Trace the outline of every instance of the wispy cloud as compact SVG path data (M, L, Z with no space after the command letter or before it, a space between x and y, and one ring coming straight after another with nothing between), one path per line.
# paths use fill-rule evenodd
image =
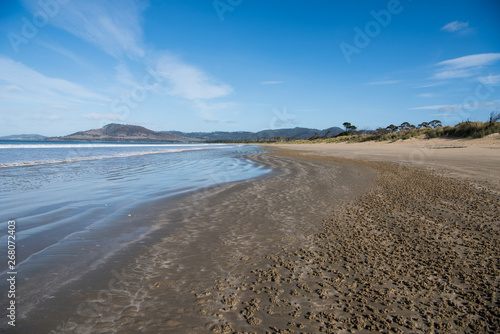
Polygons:
M60 6L58 14L50 19L50 24L63 29L77 36L98 47L108 54L115 57L119 57L126 55L133 58L142 57L145 53L141 45L142 36L141 19L141 15L148 5L148 1L132 0L111 0L107 1L91 0L86 1L72 1ZM37 1L23 0L23 5L33 13L41 11Z
M478 54L466 56L444 61L437 64L438 65L451 67L455 69L469 68L473 67L484 66L492 64L500 59L500 53L486 53L482 54Z
M482 109L489 110L496 109L500 108L500 100L496 100L492 101L484 101L476 102L472 104L464 104L442 105L435 105L425 106L410 108L412 110L436 110L440 112L454 112L462 110L473 109Z
M418 94L417 97L427 98L431 98L436 96L436 94L432 93L421 93L423 94Z
M113 113L102 114L94 113L89 113L91 114L86 114L83 116L85 119L96 120L101 120L120 121L124 121L122 115Z
M61 116L53 113L46 113L44 114L40 114L33 116L34 121L35 120L42 121L50 121L61 120L62 118Z
M259 83L262 85L273 85L285 83L285 81L264 81Z
M167 93L174 96L178 96L190 100L211 99L226 96L232 92L232 87L226 84L217 81L210 77L202 70L192 65L186 63L176 57L164 53L158 60L156 67L157 74L167 81Z
M417 88L426 88L439 86L443 85L447 83L447 81L442 81L440 82L433 82L431 83L418 86L414 87Z
M431 105L429 106L425 106L410 108L412 110L443 110L445 109L449 110L457 108L458 105Z
M451 22L442 27L441 30L447 31L450 32L455 32L460 30L465 29L469 27L469 23L467 22L466 22L455 21Z
M63 47L62 46L49 43L37 39L36 38L35 43L61 55L69 59L80 66L91 69L92 67L88 61L74 53Z
M108 101L108 99L96 93L90 91L84 87L64 79L48 77L24 65L9 58L0 55L0 68L3 68L0 72L0 81L7 83L7 88L5 92L4 98L12 98L17 100L21 99L39 101L50 100L55 101L76 100L80 102L99 102ZM20 89L27 94L19 96Z
M444 61L436 64L440 68L433 77L435 79L442 80L468 77L478 75L481 69L486 66L493 64L500 59L500 53L487 53L483 54L478 54L461 57Z
M19 93L25 91L22 88L16 85L8 85L5 87L8 92L17 92Z
M116 74L116 81L127 86L136 86L137 84L134 77L131 73L128 68L124 62L120 62L115 68Z
M59 13L49 20L50 24L62 29L95 46L110 56L117 58L116 73L114 83L119 86L116 90L130 89L130 87L140 87L141 80L135 77L129 68L138 68L132 63L140 64L146 68L154 68L155 78L162 86L154 92L186 99L191 102L219 98L229 95L234 90L231 86L215 79L206 71L179 58L171 55L167 50L158 50L150 49L146 54L143 39L143 31L142 27L143 13L149 4L147 0L89 0L85 1L71 1L60 7ZM84 88L66 81L69 85L61 84L56 85L52 80L51 85L41 87L52 87L51 91L59 89L81 97L98 98ZM78 57L61 47L40 43L42 45L78 62ZM41 9L37 1L22 0L25 7L35 13ZM101 116L113 119L113 114L87 114L87 119L100 119ZM24 89L28 86L23 80L22 84L12 79L10 84L14 84ZM50 81L48 77L37 81ZM31 85L30 89L35 90L35 85ZM199 111L200 107L193 109Z
M368 85L389 85L399 83L402 81L400 80L390 80L386 81L381 81L369 82Z
M294 109L293 112L314 112L318 111L318 109Z
M71 109L68 106L64 105L54 105L47 107L51 110L61 110L66 111Z
M500 75L488 75L490 76L486 76L479 78L479 81L484 84L489 85L494 85L498 83L500 83Z
M231 102L208 103L201 101L193 101L194 108L198 111L199 116L206 122L211 123L234 123L234 121L221 118L222 117L215 115L223 112L227 112L227 110L235 107L235 103Z

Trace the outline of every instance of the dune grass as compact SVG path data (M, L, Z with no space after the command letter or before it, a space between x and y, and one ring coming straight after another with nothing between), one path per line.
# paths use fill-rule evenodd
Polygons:
M409 129L385 133L356 134L343 135L330 138L320 138L309 140L299 140L287 143L333 143L348 142L350 143L372 141L394 141L410 139L414 137L431 138L436 138L440 137L449 138L471 138L469 139L482 138L493 133L500 133L500 122L477 122L466 121L453 126L430 128Z

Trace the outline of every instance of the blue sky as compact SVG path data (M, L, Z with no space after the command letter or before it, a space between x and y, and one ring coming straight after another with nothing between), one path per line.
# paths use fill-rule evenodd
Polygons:
M154 130L206 131L248 131L299 126L323 129L349 121L360 129L372 129L406 121L415 124L436 119L451 125L467 120L486 120L491 112L500 110L500 3L495 0L473 1L426 1L422 0L354 1L171 0L165 1L26 0L0 1L0 135L35 133L53 136L99 127L109 123L138 124Z

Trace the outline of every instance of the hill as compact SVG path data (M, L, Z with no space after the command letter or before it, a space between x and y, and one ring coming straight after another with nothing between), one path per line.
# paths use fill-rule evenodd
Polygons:
M42 135L34 134L20 134L18 135L13 135L0 137L0 140L4 140L21 141L39 141L43 140L48 137Z
M178 131L166 131L157 132L150 130L141 126L117 124L109 124L99 129L95 129L77 132L67 136L46 138L45 140L52 141L89 141L112 142L167 142L176 143L199 142L232 142L252 142L275 138L300 139L308 139L312 137L322 137L326 136L330 137L341 133L342 129L335 127L323 130L296 127L292 129L282 129L264 130L257 132L240 131L236 132L191 132L187 133Z
M89 141L112 142L162 142L177 143L198 142L202 141L194 138L189 138L179 135L166 132L156 132L143 127L134 125L113 124L109 124L99 129L94 129L86 131L77 132L67 136L57 137L52 137L45 139L51 141Z
M257 132L237 131L239 132L224 132L220 131L216 132L191 132L169 131L169 133L191 138L201 139L207 141L246 141L280 137L284 138L307 139L315 136L324 137L328 132L328 136L336 135L344 131L340 128L334 127L323 130L297 127L292 129L282 129L264 130Z

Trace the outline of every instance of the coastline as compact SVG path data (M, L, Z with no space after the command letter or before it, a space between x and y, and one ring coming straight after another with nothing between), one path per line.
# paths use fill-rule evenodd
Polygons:
M31 318L38 322L27 333L53 330L58 333L130 333L144 330L171 333L211 332L221 333L270 331L274 333L331 332L350 330L391 332L493 332L500 328L498 311L499 235L497 218L500 214L498 195L492 188L475 186L470 181L453 179L419 168L384 162L353 160L315 152L303 152L304 146L296 144L297 151L273 149L273 153L253 156L252 160L276 168L273 172L260 178L224 185L183 198L184 212L158 207L158 228L153 235L118 255L80 282L71 284ZM59 323L46 315L49 310L61 314ZM161 227L169 225L169 233Z
M229 145L181 145L172 149L172 145L151 148L151 145L134 146L128 145L101 145L97 147L85 145L28 145L24 144L7 148L2 153L19 151L11 156L7 154L2 155L4 162L23 160L43 161L62 158L64 163L42 163L38 165L21 167L12 166L2 170L2 192L0 197L3 226L7 232L7 219L15 219L17 251L15 255L17 274L16 316L20 319L41 301L53 298L53 293L63 285L76 280L121 249L137 243L154 225L158 210L154 205L170 206L171 199L212 185L249 178L267 172L261 168L234 156L254 152L255 148ZM3 280L0 284L1 290L9 291L9 281ZM86 158L86 161L74 162L74 156ZM0 328L8 328L5 321L1 321ZM3 234L0 238L7 244L7 235ZM5 309L1 313L4 318L9 311ZM7 276L7 266L1 276Z
M46 332L68 333L115 332L144 330L183 333L206 331L206 325L212 326L211 315L201 316L197 296L213 286L214 279L232 277L252 263L259 263L266 253L275 250L284 239L301 245L320 226L322 218L329 217L336 205L353 199L366 191L375 174L368 170L320 162L312 162L306 159L259 154L248 158L269 167L274 167L274 171L259 178L222 185L188 195L164 208L159 202L149 215L157 214L156 221L157 229L141 242L117 254L78 281L70 283L30 313L23 328L25 333ZM310 198L316 199L315 211L310 210ZM354 184L354 180L360 178L365 181L358 185ZM58 319L51 318L50 313L58 313Z

